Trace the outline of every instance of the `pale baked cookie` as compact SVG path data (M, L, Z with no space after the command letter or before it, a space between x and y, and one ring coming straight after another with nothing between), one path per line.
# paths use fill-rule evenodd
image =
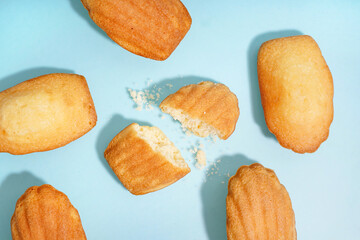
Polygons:
M283 185L279 181L273 170L265 168L261 165L256 163L249 166L244 166L240 167L235 175L230 178L228 186L228 194L226 200L227 228L227 240L233 240L296 240L297 236L295 225L295 218L290 198L288 193Z
M50 185L43 185L39 187L37 186L30 187L17 201L14 213L11 219L11 224L12 240L55 240L59 239L78 240L85 240L86 238L78 211L74 207L69 200L67 196Z
M96 24L105 31L110 38L127 50L135 54L148 58L159 60L163 60L167 59L187 33L191 26L192 20L187 10L180 0L139 0L135 1L129 0L81 0L85 8L89 11L89 15Z
M304 35L275 39L264 43L260 48L258 55L258 77L262 104L264 112L266 123L269 129L276 137L281 145L298 153L313 152L317 150L322 142L328 138L330 125L333 119L333 95L334 93L332 76L328 67L316 42L309 36Z
M93 128L96 124L97 118L92 98L89 91L86 80L82 75L58 73L54 74L45 75L23 82L0 93L0 152L7 152L13 154L25 154L34 152L51 150L65 145L82 136Z
M196 135L202 137L213 136L217 136L222 139L226 139L234 132L239 115L238 99L235 94L230 91L228 87L223 84L206 81L198 84L192 84L181 88L175 93L168 96L160 105L162 111L171 115L175 120L179 120L184 128L188 129Z
M109 144L104 154L105 158L119 179L123 184L132 194L139 195L159 190L177 181L190 172L190 169L182 157L180 152L158 127L139 126L135 122L121 131Z

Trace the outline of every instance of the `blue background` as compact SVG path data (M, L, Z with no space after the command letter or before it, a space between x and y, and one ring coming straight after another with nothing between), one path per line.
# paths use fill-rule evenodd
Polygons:
M170 58L163 62L146 59L127 52L108 38L105 33L92 22L79 0L0 0L0 91L39 75L56 72L76 73L86 76L94 100L98 116L98 122L95 128L86 135L64 147L51 151L20 156L0 152L0 239L11 239L10 222L16 201L28 187L48 183L67 194L73 204L79 211L88 239L196 239L226 239L226 223L225 204L228 176L234 174L239 166L256 162L273 169L290 194L295 212L298 239L360 239L360 179L359 112L360 96L360 1L355 0L329 1L214 1L183 1L192 17L193 23L191 29ZM311 35L318 43L333 75L335 92L334 101L335 113L328 140L313 154L297 154L281 147L267 129L264 121L257 81L256 62L257 51L261 43L270 39L298 34ZM120 183L103 158L103 153L110 140L124 127L133 122L146 123L160 127L182 152L183 156L189 161L192 172L176 183L162 190L142 196L131 195ZM182 86L205 80L211 80L226 84L239 98L240 116L235 133L227 140L213 143L196 137L185 137L178 123L167 116L162 120L159 109L137 112L126 88L151 89L156 84L163 87L162 99ZM205 145L209 165L219 159L220 163L203 170L195 169L192 154L187 150L199 140ZM167 82L175 85L171 90L165 87ZM213 166L218 173L209 174ZM149 79L153 80L149 87L146 83Z

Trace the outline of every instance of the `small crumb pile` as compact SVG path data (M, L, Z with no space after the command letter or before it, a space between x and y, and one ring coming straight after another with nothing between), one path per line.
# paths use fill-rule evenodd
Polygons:
M157 105L157 104L161 97L162 88L155 85L151 88L151 90L148 89L144 90L134 90L130 88L128 88L128 93L129 91L130 96L136 105L136 110L140 111L144 109L147 110L153 110L155 105ZM148 79L146 83L146 84L148 88L153 81L154 80ZM170 89L174 86L168 82L165 86Z
M202 150L198 150L196 156L196 158L197 162L195 166L200 169L204 168L206 165L206 155L204 151Z
M194 147L191 149L190 150L191 153L195 155L196 162L195 167L199 169L203 169L206 165L206 155L204 151L202 150L204 147L204 145L200 143L198 143L198 147Z
M128 90L133 101L135 102L136 106L136 110L140 111L144 108L147 110L151 110L154 108L153 107L160 98L160 93L158 92L154 89L150 92L150 90L140 91L142 90L137 91L129 88ZM159 91L160 87L158 90Z

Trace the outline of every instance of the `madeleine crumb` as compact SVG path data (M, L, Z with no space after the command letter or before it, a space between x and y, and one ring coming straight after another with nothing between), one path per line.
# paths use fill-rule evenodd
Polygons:
M202 150L198 150L196 154L196 158L197 162L195 166L200 169L203 169L206 165L206 155L204 151Z

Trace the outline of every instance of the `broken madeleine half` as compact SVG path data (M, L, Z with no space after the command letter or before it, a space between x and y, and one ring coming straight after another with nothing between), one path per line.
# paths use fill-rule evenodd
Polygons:
M61 147L79 138L88 132L96 125L97 117L93 101L85 78L81 75L60 73L56 73L42 76L25 81L0 93L0 152L6 152L17 155L50 150Z
M235 129L239 114L238 100L235 94L231 92L229 88L223 84L207 81L197 84L193 84L183 87L173 94L164 99L160 106L162 111L171 115L176 120L180 121L183 127L189 130L198 136L202 137L213 136L217 136L222 139L227 139L232 134Z
M155 127L141 126L134 122L121 131L109 144L104 154L105 158L119 179L123 184L132 194L139 195L159 190L177 181L190 172L190 169L181 155L180 151L174 145L159 128Z
M64 239L75 240L85 240L86 236L82 226L81 220L78 212L71 203L67 196L50 185L34 186L27 189L23 195L17 201L14 213L11 219L11 231L13 240L60 240Z
M131 0L81 0L84 6L88 11L91 18L112 40L127 50L138 55L156 60L164 60L168 58L184 37L190 28L192 20L186 8L180 0L139 0L135 1Z
M283 185L279 181L273 170L265 168L260 164L256 163L249 166L244 166L240 167L235 175L230 178L228 186L228 194L226 200L227 228L227 234L228 240L259 240L257 239L268 240L272 239L281 240L297 240L297 235L295 225L295 217L290 198L288 193Z

